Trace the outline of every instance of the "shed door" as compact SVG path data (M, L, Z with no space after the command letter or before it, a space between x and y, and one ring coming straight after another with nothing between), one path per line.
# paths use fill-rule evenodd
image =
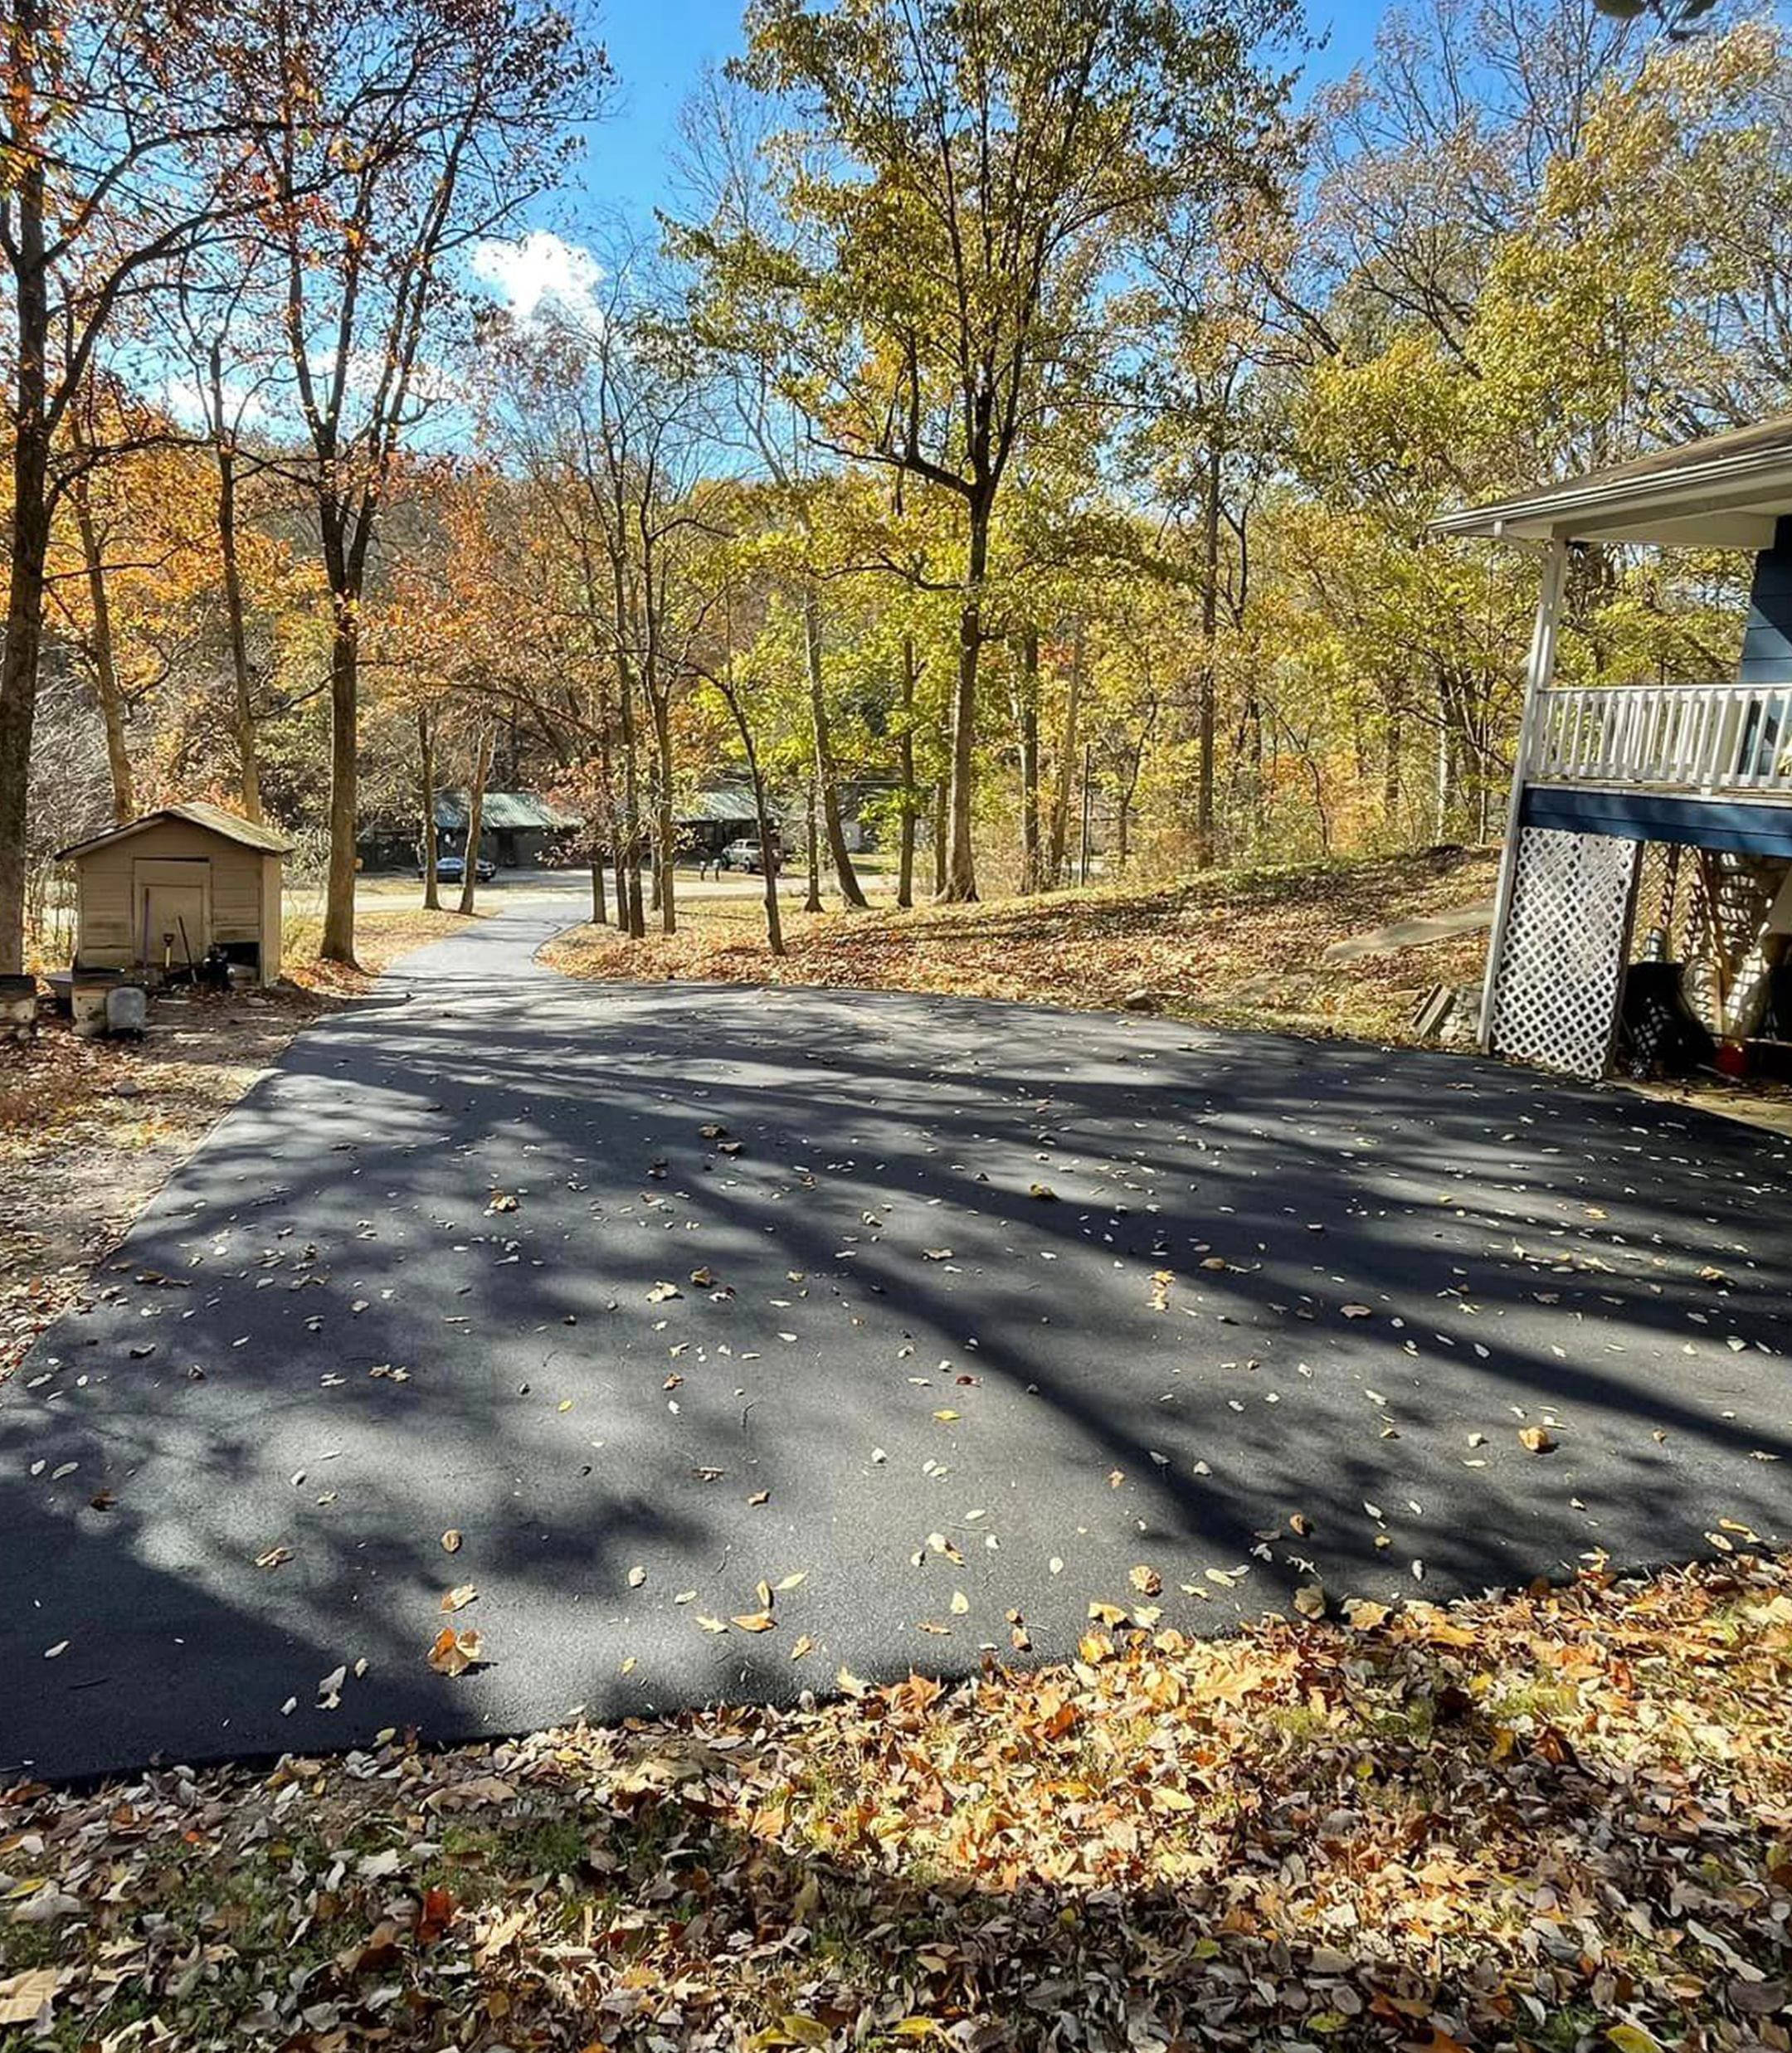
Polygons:
M138 909L137 932L139 960L153 967L185 968L189 959L197 965L210 943L209 898L209 863L204 859L140 859L135 866Z

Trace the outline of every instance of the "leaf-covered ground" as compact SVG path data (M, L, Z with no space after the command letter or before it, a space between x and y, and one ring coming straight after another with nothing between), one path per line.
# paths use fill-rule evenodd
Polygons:
M685 884L678 935L629 944L611 928L585 926L549 948L546 959L570 975L634 980L661 977L906 990L1096 1007L1115 1007L1145 992L1152 1009L1213 1024L1319 1029L1385 1039L1404 1038L1415 1004L1434 982L1465 982L1478 974L1485 941L1482 935L1332 966L1321 961L1327 946L1386 923L1444 912L1491 893L1497 858L1489 851L1446 849L1412 855L1273 870L1224 871L1163 888L1108 885L981 904L805 915L787 897L783 907L789 953L780 961L765 947L762 907L751 896L706 897Z
M46 1019L34 1042L0 1044L0 1381L12 1371L38 1333L80 1297L94 1264L115 1244L144 1202L273 1061L301 1026L338 1000L361 993L391 961L465 926L459 915L383 904L365 909L359 927L360 971L338 971L314 961L318 922L289 919L283 948L291 981L275 990L214 1000L171 994L152 1005L149 1032L141 1042L79 1039L64 1020Z
M91 1791L22 1787L0 1796L0 2046L72 2048L432 2048L941 2047L1526 2049L1613 2053L1785 2047L1792 1885L1792 1565L1739 1552L1712 1566L1452 1606L1354 1607L1347 1621L1269 1620L1217 1643L1093 1625L1075 1663L942 1688L922 1678L874 1693L843 1675L836 1701L783 1712L723 1710L669 1724L566 1729L487 1748L421 1752L396 1734L368 1753L193 1773L175 1768Z

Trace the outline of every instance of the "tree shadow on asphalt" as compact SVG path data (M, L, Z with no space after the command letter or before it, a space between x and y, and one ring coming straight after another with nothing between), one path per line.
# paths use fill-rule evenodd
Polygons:
M396 1724L448 1737L736 1695L785 1700L844 1663L874 1681L973 1670L990 1642L1007 1651L1008 1568L925 1465L1007 1488L985 1529L1030 1561L1023 1632L1040 1657L1069 1651L1093 1598L1130 1604L1129 1559L1161 1571L1166 1622L1221 1631L1316 1579L1336 1594L1435 1596L1569 1573L1590 1549L1629 1565L1697 1553L1721 1515L1770 1535L1787 1515L1783 1335L1792 1329L1792 1227L1784 1143L1482 1063L941 1000L606 987L604 999L554 983L515 1005L362 1009L304 1038L140 1222L111 1276L118 1297L50 1334L0 1403L0 1657L17 1681L0 1714L0 1765L41 1759L66 1773L143 1759L340 1747ZM492 1666L449 1680L424 1663L446 1587L478 1584ZM782 1565L806 1575L764 1642L724 1624ZM1563 1420L1556 1452L1525 1457L1514 1413ZM527 1661L500 1650L510 1601L530 1618ZM316 1682L346 1663L339 1709L318 1710ZM948 1583L970 1593L976 1626L952 1623ZM515 1215L483 1211L497 1186L525 1192ZM813 1676L788 1658L797 1631L818 1643ZM1071 1565L1047 1584L1033 1559L1056 1548ZM962 1558L927 1554L932 1524Z

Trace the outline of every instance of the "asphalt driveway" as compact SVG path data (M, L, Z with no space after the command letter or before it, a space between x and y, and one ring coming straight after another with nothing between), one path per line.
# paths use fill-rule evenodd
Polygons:
M1770 1135L1457 1057L1196 1033L1169 1023L926 997L569 983L531 961L562 916L533 903L407 960L371 1001L309 1029L140 1218L93 1311L62 1321L0 1395L0 1771L68 1775L183 1759L350 1746L395 1725L443 1739L833 1686L840 1668L870 1680L1072 1650L1095 1603L1210 1632L1318 1584L1329 1598L1426 1597L1775 1539L1792 1523L1792 1152ZM448 1676L426 1658L444 1625L480 1634L481 1666Z

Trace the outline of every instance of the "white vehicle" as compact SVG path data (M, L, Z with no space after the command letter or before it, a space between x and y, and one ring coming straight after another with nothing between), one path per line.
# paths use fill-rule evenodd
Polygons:
M762 873L766 866L761 844L756 837L743 837L731 842L722 851L719 859L722 868ZM774 868L777 860L777 852L774 845L772 853Z

